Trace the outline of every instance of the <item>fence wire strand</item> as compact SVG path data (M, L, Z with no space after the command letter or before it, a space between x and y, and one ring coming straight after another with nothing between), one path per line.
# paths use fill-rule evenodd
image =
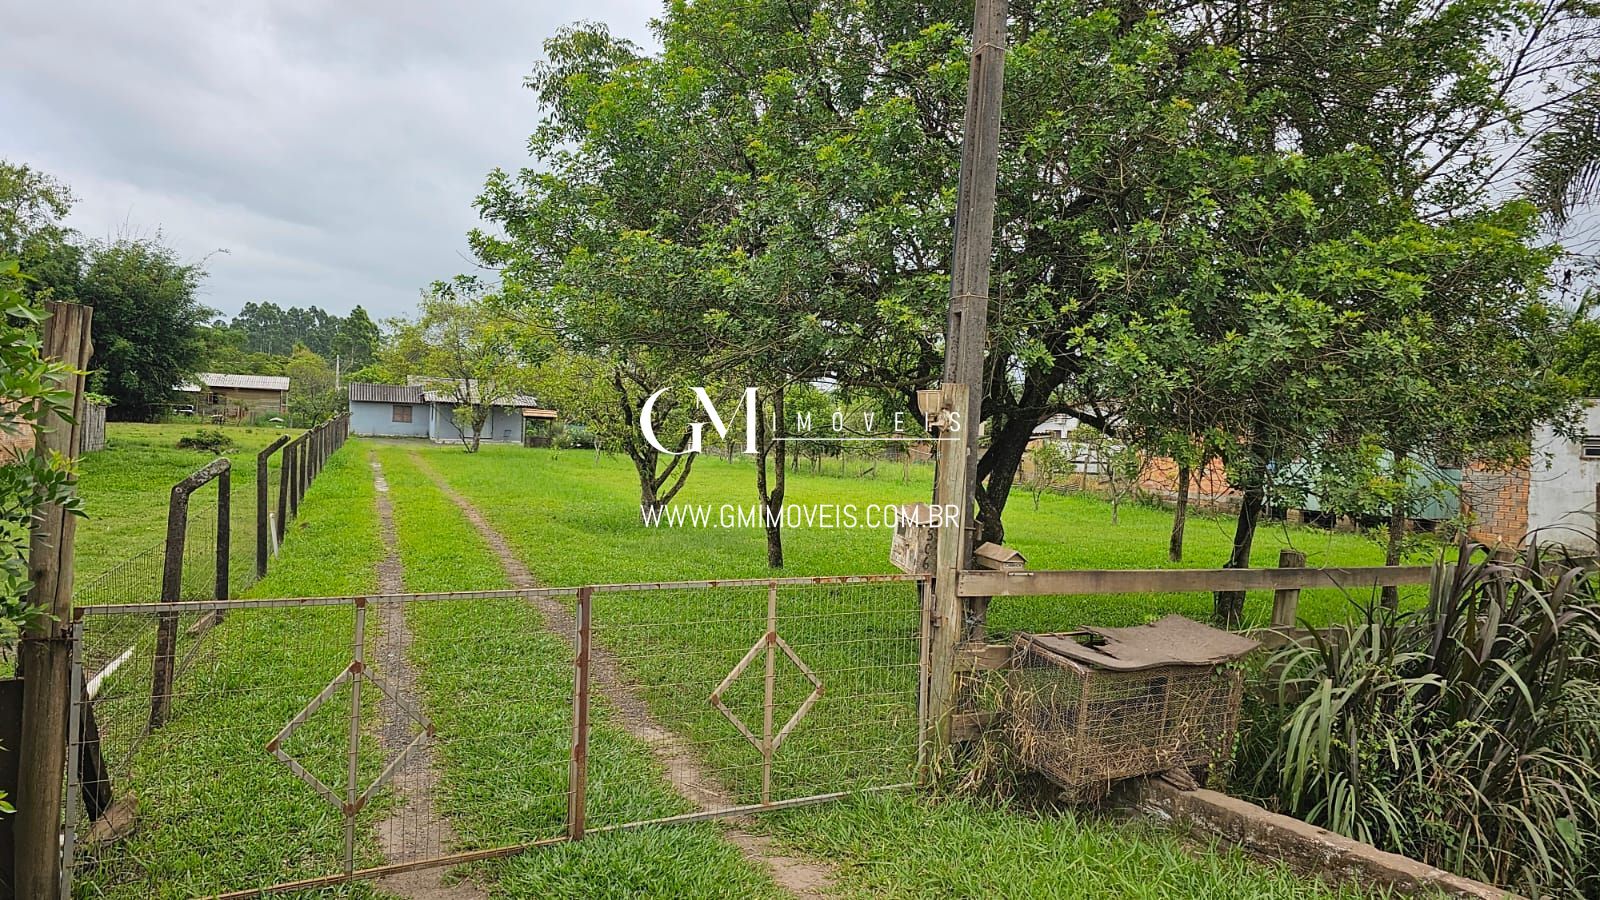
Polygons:
M75 711L83 728L72 748L76 776L73 878L78 896L142 897L156 891L201 893L260 888L376 866L424 863L456 854L559 840L570 829L576 657L572 594L554 599L545 595L461 599L447 595L410 595L316 606L278 605L218 610L203 603L82 611L79 646L86 699ZM781 583L773 599L770 586L606 586L593 592L586 808L589 828L623 827L648 820L902 784L912 778L918 729L919 593L915 578L883 584ZM159 622L177 612L175 673L164 724L150 730ZM344 858L345 804L382 781L353 812L353 854ZM137 824L123 834L117 804L137 808ZM752 741L712 702L714 693L756 740ZM354 792L349 783L352 720L356 723ZM742 674L723 685L728 674L749 655ZM361 683L359 714L352 703L354 681ZM305 773L271 754L277 748ZM357 620L363 633L357 667Z

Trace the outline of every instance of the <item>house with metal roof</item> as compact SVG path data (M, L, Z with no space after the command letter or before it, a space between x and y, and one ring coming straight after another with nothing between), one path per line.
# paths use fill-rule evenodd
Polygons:
M177 385L174 389L180 397L179 408L199 416L218 418L229 421L244 421L255 418L286 415L290 381L289 377L220 373L197 373L192 381Z
M463 391L452 389L449 381L413 377L407 385L387 385L353 382L349 384L350 430L356 435L424 438L443 443L461 441L464 432L455 424L454 411L461 399L475 400L476 386L468 383ZM520 394L495 405L481 435L481 441L504 443L523 443L529 410L541 418L554 418L555 412L541 408L537 399Z

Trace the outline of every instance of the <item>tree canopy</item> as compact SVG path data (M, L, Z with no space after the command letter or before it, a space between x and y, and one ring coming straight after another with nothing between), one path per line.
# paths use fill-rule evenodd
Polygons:
M1534 154L1505 155L1527 133L1567 133L1595 65L1593 10L1587 4L1518 2L1073 4L1048 0L1012 3L984 414L991 447L978 465L984 538L1003 539L1003 511L1033 427L1057 412L1155 444L1196 443L1223 455L1235 480L1260 502L1274 465L1370 429L1377 441L1475 450L1565 409L1563 385L1538 376L1559 318L1540 299L1554 257L1538 225L1586 194L1581 140L1563 189L1535 189ZM949 244L969 48L969 5L709 0L671 6L657 28L663 50L651 55L593 25L574 26L547 43L547 59L529 79L546 112L529 143L538 166L490 175L478 207L499 229L474 234L477 253L525 287L519 295L577 344L645 347L679 371L705 378L755 362L770 380L826 380L904 397L939 377ZM1245 564L1254 524L1245 515L1232 564ZM1431 406L1394 402L1410 392L1450 406L1443 423Z

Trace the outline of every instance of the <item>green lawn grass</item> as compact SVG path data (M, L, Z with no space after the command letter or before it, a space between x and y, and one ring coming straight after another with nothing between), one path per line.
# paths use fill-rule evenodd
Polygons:
M1325 890L1282 871L1259 867L1233 852L1193 852L1171 832L1086 817L1039 815L972 801L928 802L912 794L882 794L762 818L785 843L836 863L849 893L865 896L928 896L1325 897ZM762 538L758 530L650 529L639 524L631 470L620 462L583 454L488 447L478 455L416 443L390 443L382 451L387 461L414 453L480 507L538 576L551 585L767 576ZM746 610L750 592L718 590L595 596L596 638L619 655L656 715L691 740L698 754L748 800L756 784L731 727L707 707L706 696L744 647L728 633L743 626L759 635L761 617ZM1042 565L1158 564L1142 558L1138 547L1166 549L1162 512L1127 508L1120 526L1091 521L1105 506L1083 497L1046 497L1037 513L1019 506L1012 527L1017 545ZM826 752L856 743L878 747L877 727L900 731L908 749L913 719L887 716L830 732L830 718L823 703L795 733L797 742L810 731L817 743L803 751L798 743L781 758L796 766L783 774L809 785L859 785L853 757ZM886 531L795 530L786 534L787 575L856 574L888 571ZM797 503L900 503L926 496L927 483L806 476L792 480L790 500ZM897 654L915 648L915 622L901 634L875 619L860 634L831 635L864 672L893 672ZM704 459L681 503L748 503L750 467ZM1377 549L1351 536L1288 528L1278 533L1324 562L1376 562ZM834 596L787 621L780 616L780 634L804 628L810 615L825 620L852 604L895 605L874 588L856 597ZM1102 598L1113 621L1138 620L1174 597ZM409 476L396 485L396 503L409 504L429 487ZM1223 539L1204 532L1221 521L1198 522L1195 555L1214 550ZM914 680L880 687L914 713ZM805 643L802 657L826 659L829 635ZM513 896L539 896L534 884L503 881ZM418 551L434 554L454 530L453 524ZM835 713L834 726L851 721L848 703ZM1090 547L1109 539L1118 545L1097 556ZM436 507L426 520L443 524L446 510ZM1263 561L1276 556L1276 548L1262 547ZM909 753L897 765L909 777ZM879 749L878 763L895 758Z
M636 475L625 457L488 445L472 456L456 447L415 442L416 451L447 474L452 484L477 504L545 583L552 585L769 576L763 534L754 528L643 527L639 519ZM1185 562L1169 563L1166 556L1172 513L1161 508L1126 502L1113 526L1109 504L1095 495L1045 494L1036 510L1026 492L1017 491L1006 509L1007 540L1037 569L1217 567L1227 558L1234 522L1229 516L1195 515L1188 524ZM1002 598L990 605L996 628L1065 628L1079 624L1124 625L1174 611L1205 620L1212 610L1210 594L1148 593L1105 597ZM889 532L880 528L801 528L784 530L785 575L837 575L893 572L888 560ZM803 469L789 475L787 504L854 504L857 508L928 500L931 490L929 467L914 467L909 481L892 465L874 479L812 474ZM1382 548L1360 535L1274 522L1262 524L1253 548L1253 565L1275 566L1281 547L1304 550L1310 566L1382 565ZM701 456L676 505L749 505L755 501L754 468L746 463ZM1345 619L1352 612L1351 598L1336 590L1309 590L1302 593L1301 614L1315 625ZM1271 592L1251 592L1245 613L1250 624L1265 624L1270 612Z
M429 601L407 604L406 617L414 639L410 655L439 734L434 753L440 776L437 806L447 811L464 847L476 849L558 836L564 827L572 686L571 650L564 639L546 630L534 609L522 600L499 601ZM577 844L545 849L486 865L486 873L507 895L523 897L625 897L646 896L753 897L778 895L763 871L745 861L712 824L655 829L624 836L596 835ZM419 592L498 589L509 587L498 561L460 512L411 462L406 448L384 447L379 453L391 491L407 591ZM604 701L597 699L591 712L590 821L632 821L689 812L686 802L669 788L647 748L612 722Z
M161 562L171 486L215 458L210 452L176 449L177 440L203 429L195 425L161 425L109 422L107 448L82 456L78 488L87 516L77 525L75 583L79 603L139 602L159 599ZM280 429L230 426L220 428L237 446L226 454L231 462L231 580L236 588L254 581L256 518L256 453L278 437L300 432ZM186 599L203 599L210 596L208 585L213 577L200 543L212 540L217 488L209 484L192 495L189 533L195 544L185 555L196 562L185 579ZM271 509L275 510L280 453L275 453L269 463Z
M351 659L353 610L341 608L234 610L206 636L193 666L178 678L170 721L140 745L126 768L119 765L144 722L149 702L149 656L153 616L87 616L85 622L90 672L130 643L137 655L103 686L95 706L118 796L138 797L138 830L120 843L80 851L76 895L95 897L185 897L335 872L343 855L342 815L265 752L265 744ZM255 597L364 594L376 588L376 563L381 555L370 475L364 461L348 451L335 455L311 489L269 576L246 593ZM349 693L342 691L285 744L288 751L328 784L343 784ZM368 825L383 814L382 803L363 812L359 865L381 862ZM367 741L360 760L363 784L382 767L376 741ZM354 896L370 896L370 884L354 888Z
M349 660L352 612L342 608L232 612L211 634L180 684L171 722L140 746L116 787L140 797L141 827L126 842L90 853L79 879L80 896L177 896L335 872L341 847L341 816L264 751L265 742ZM381 549L366 451L375 445L389 474L408 591L504 588L499 563L454 507L411 462L413 452L475 502L544 582L559 584L767 575L760 532L645 528L639 524L631 470L618 460L492 446L475 456L421 442L354 442L334 458L311 491L271 573L249 596L339 595L374 591ZM868 896L1325 897L1322 888L1229 852L1201 852L1168 831L1064 814L1034 815L996 804L888 793L759 819L785 844L836 864L846 894ZM569 650L519 601L440 601L408 604L413 663L438 732L439 799L465 847L483 847L556 835L562 821L571 674ZM596 599L597 640L616 651L656 715L690 740L701 758L748 800L757 787L751 751L704 701L761 620L761 591L602 595ZM768 896L775 888L709 825L603 835L483 866L503 896ZM803 621L781 627L845 698L884 694L883 710L819 704L780 759L779 783L802 787L879 783L907 765L911 682L880 681L849 689L848 656L830 660L828 643L845 633L806 635ZM1104 505L1087 497L1051 497L1035 512L1019 497L1011 522L1014 541L1038 565L1072 566L1088 559L1162 565L1166 535L1161 511L1125 507L1122 526L1109 527ZM600 702L592 741L591 822L604 824L684 811L647 751L616 726ZM889 603L845 637L863 671L891 673L916 636L889 588L813 598L806 609L839 617L886 597ZM789 575L888 572L886 531L798 530L788 533ZM891 473L876 481L804 475L791 482L791 502L898 503L926 496L926 480L902 483ZM348 701L342 693L293 738L288 750L329 783L340 784ZM148 703L148 668L132 664L105 686L99 708L110 749L127 744ZM751 468L703 458L683 501L749 503ZM1377 548L1351 536L1288 528L1262 540L1294 540L1319 562L1374 562ZM1096 599L1095 620L1134 621L1185 599L1164 596ZM371 828L394 802L388 793L361 814L360 866L382 862ZM1223 520L1199 520L1194 531L1193 559L1225 546ZM144 458L186 472L160 445L169 435L152 430ZM384 756L370 735L360 759L363 781L376 775ZM109 464L96 490L109 499L123 473ZM746 683L729 701L748 716L753 698ZM798 679L780 680L780 701L793 703ZM371 884L341 890L339 895L369 896ZM829 756L829 746L872 752Z

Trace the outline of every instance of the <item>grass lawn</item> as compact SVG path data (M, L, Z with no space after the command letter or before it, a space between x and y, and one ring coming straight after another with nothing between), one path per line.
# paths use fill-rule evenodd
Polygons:
M490 445L474 456L455 446L411 445L479 506L544 583L552 585L769 576L762 533L752 528L643 527L639 521L637 484L632 466L623 456L597 458L589 451L559 452ZM1007 540L1037 569L1216 567L1227 557L1233 529L1232 517L1196 515L1188 522L1185 563L1171 564L1165 557L1172 512L1139 504L1123 504L1118 525L1111 525L1109 504L1096 497L1080 494L1047 494L1036 511L1025 491L1015 491L1006 512ZM1064 628L1079 624L1123 625L1174 611L1204 620L1211 613L1211 595L1164 593L1106 597L999 599L991 604L991 621L999 628ZM887 529L804 527L784 530L785 576L889 573ZM898 465L874 479L790 473L787 504L897 504L929 499L932 470L914 467L910 481L902 482ZM1294 547L1307 553L1308 565L1381 565L1382 549L1363 536L1273 522L1262 525L1253 548L1253 565L1275 567L1280 548ZM750 505L755 501L754 470L749 464L702 456L675 504ZM1349 599L1336 590L1309 590L1302 593L1301 614L1316 625L1348 617ZM1271 592L1253 592L1245 612L1252 624L1264 624L1270 613Z
M336 872L342 845L341 816L264 750L265 743L350 659L350 608L233 611L206 639L194 665L180 678L172 719L113 770L118 792L139 797L140 827L127 841L80 856L78 896L180 896ZM376 448L390 483L407 591L488 590L507 586L497 558L414 460L413 453L480 508L540 579L551 584L765 576L764 544L758 530L646 529L639 522L630 467L588 454L487 447L479 456L421 443L353 441L334 457L310 493L271 572L247 597L372 593L382 550L367 452ZM1066 814L1032 814L997 804L892 793L761 817L756 825L789 847L834 863L850 896L1322 897L1326 889L1230 852L1196 847L1167 830ZM569 651L521 601L437 601L406 605L417 686L437 727L435 800L466 849L559 835L563 818L571 675ZM905 584L855 592L818 591L780 630L825 677L830 690L779 755L777 782L800 792L905 779L915 699L904 656L916 643ZM649 705L743 801L759 790L753 752L706 702L707 694L762 627L765 591L597 594L596 631ZM591 837L478 867L497 897L774 896L769 877L720 837L721 824L703 824ZM1035 565L1159 565L1164 558L1166 514L1129 506L1115 529L1092 498L1050 496L1036 513L1024 497L1013 506L1012 536ZM591 824L622 822L686 811L648 750L622 728L603 698L596 698L591 763ZM167 487L206 459L163 447L187 429L135 431L85 466L85 495L142 507L158 540ZM147 710L149 619L91 621L90 669L131 642L140 654L104 685L97 706L112 762L123 758ZM800 529L787 533L788 575L888 572L886 531ZM898 503L926 496L926 478L901 484L897 469L879 480L802 475L791 482L791 503ZM341 690L285 747L325 782L341 785L349 697ZM681 502L749 503L751 468L703 458ZM1354 536L1275 528L1261 542L1294 541L1318 562L1371 563L1378 549ZM1165 596L1096 599L1096 621L1131 621L1191 600ZM397 807L387 790L360 815L358 866L383 861L373 827ZM1191 532L1195 564L1226 545L1226 521L1199 519ZM371 724L359 761L363 783L377 775L384 757ZM99 535L135 535L139 516L119 506ZM729 693L728 702L749 719L758 678ZM807 687L780 677L779 700L792 705ZM377 887L365 883L329 894L371 897ZM157 474L131 475L135 458ZM366 721L379 719L372 690Z
M139 745L128 766L119 765L143 725L148 708L153 616L87 616L87 669L94 671L129 644L137 654L101 687L96 710L117 795L138 797L139 828L121 843L80 852L75 894L96 897L183 897L335 872L342 857L343 828L340 814L263 750L266 744L351 658L352 608L233 610L207 637L193 667L178 678L170 722ZM343 595L373 592L380 549L370 474L363 460L348 452L336 455L310 490L270 575L247 592L247 596ZM328 784L342 784L349 710L348 692L341 691L285 744L288 751ZM374 778L382 763L374 740L362 748L362 779ZM369 830L362 830L359 865L381 861ZM363 814L366 821L383 814L382 802ZM372 886L362 884L352 895L369 896Z
M109 422L107 448L82 456L79 488L88 516L77 525L75 584L79 603L137 602L157 600L160 592L161 548L164 542L171 486L215 458L210 452L176 449L178 439L215 426L142 424ZM255 454L282 434L297 435L298 431L225 425L219 428L233 440L237 448L227 453L232 465L230 573L235 589L254 580L256 495ZM208 558L199 545L213 540L217 488L211 484L197 491L191 502L189 534L192 545L185 553L198 563ZM210 568L198 564L186 579L186 595L191 599L209 598ZM269 461L270 502L275 505L279 452Z
M847 894L865 896L1326 897L1322 887L1224 851L1196 853L1171 832L1088 817L1029 814L999 805L956 800L935 803L897 792L763 817L759 822L785 843L837 865ZM456 573L436 582L408 573L408 588L439 589L462 586L461 576L496 569L486 549L454 520L454 509L424 480L407 471L413 452L479 506L540 578L554 584L748 577L767 575L761 536L755 530L647 529L639 524L631 470L623 462L579 454L491 447L472 457L455 448L393 442L382 445L404 534L412 531L407 569ZM671 592L646 611L596 599L596 638L615 650L626 633L623 663L659 719L688 735L702 759L741 789L736 742L708 739L713 730L731 736L732 728L708 710L705 691L727 671L725 622L743 614L698 608L700 603L727 603L732 593ZM1079 497L1048 497L1037 513L1017 507L1013 535L1030 560L1065 566L1077 559L1118 559L1149 565L1125 545L1097 558L1081 543L1059 550L1074 531L1157 547L1164 557L1165 533L1159 511L1128 508L1118 529L1089 520L1104 507ZM797 530L787 534L787 575L886 572L887 534L881 531ZM644 840L634 836L597 836L555 854L537 853L507 863L495 873L508 896L562 894L547 875L590 853L628 855L614 846ZM803 476L791 482L791 502L899 503L925 495L926 484ZM749 467L703 459L681 502L747 503ZM1376 562L1377 549L1355 538L1293 528L1279 533L1324 561ZM481 646L516 640L503 613L458 634ZM850 783L855 773L846 757L819 756L833 771L808 771L815 783ZM881 672L886 663L873 655L900 644L879 634L858 664ZM1197 522L1196 556L1225 539L1202 536L1214 519ZM625 629L646 619L680 626L643 632ZM874 739L870 735L834 734L827 739L835 746ZM816 713L794 733L827 727L827 715ZM1121 620L1139 620L1146 609L1125 603ZM915 709L910 685L901 686L899 706ZM1155 606L1171 599L1155 596L1134 601ZM650 595L623 595L638 603Z
M564 824L572 681L571 651L563 639L547 631L525 601L425 601L405 606L413 640L411 658L439 734L434 760L441 773L437 805L451 811L451 822L466 848L490 847L560 835ZM713 824L651 829L622 838L597 837L488 864L486 873L509 895L527 897L629 897L642 896L753 897L778 895L763 871L744 860ZM509 586L496 558L459 511L410 461L406 448L384 447L379 454L390 486L407 591L497 590ZM610 722L609 710L598 699L591 712L591 820L631 821L688 812L688 805L665 784L647 748Z

